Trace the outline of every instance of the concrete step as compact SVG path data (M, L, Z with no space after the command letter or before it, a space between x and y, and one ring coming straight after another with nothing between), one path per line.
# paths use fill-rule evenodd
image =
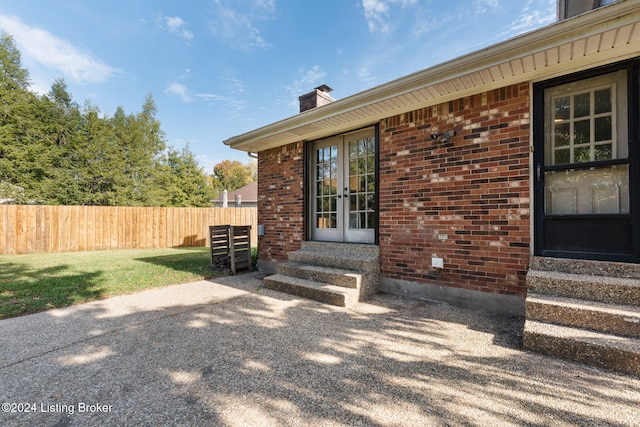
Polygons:
M327 252L310 251L302 249L301 250L289 253L289 261L303 264L321 266L342 269L348 269L353 271L370 272L377 272L379 268L379 258L374 257L367 254L353 253L345 253L338 251L333 253Z
M555 296L529 293L526 299L526 319L591 330L623 336L640 338L640 308L631 306L615 305Z
M303 241L301 244L301 250L312 252L316 252L350 254L358 254L375 258L379 258L379 246L375 245L365 244L341 243L331 242Z
M523 339L525 349L541 353L634 375L640 375L640 340L595 332L563 326L550 324L527 319L525 325Z
M264 286L265 288L279 291L325 303L345 307L352 307L358 300L358 290L328 284L310 280L287 276L280 274L264 277Z
M359 289L364 275L355 271L322 266L310 265L294 262L280 263L277 268L277 272L282 275L304 279L352 289Z
M575 274L563 272L538 270L530 269L526 277L528 293L551 295L614 304L628 305L640 308L640 279L602 276L598 276L587 274Z
M636 279L640 279L640 265L638 264L615 262L571 259L542 257L530 257L529 268L531 270L553 271L563 273L578 274L596 276L612 277Z

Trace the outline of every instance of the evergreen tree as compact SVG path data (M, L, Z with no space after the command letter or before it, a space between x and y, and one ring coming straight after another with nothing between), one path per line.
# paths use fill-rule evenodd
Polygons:
M170 148L167 151L163 163L159 169L159 173L157 177L156 184L156 189L162 189L166 192L164 196L168 206L177 206L186 207L190 206L201 207L207 207L211 205L211 201L214 197L214 191L208 182L207 176L197 162L187 145L180 151Z
M56 79L47 95L39 96L29 91L29 72L22 67L20 53L9 35L0 32L0 203L12 202L17 203L34 202L52 204L155 206L209 206L213 191L207 177L187 147L180 150L168 149L160 121L156 118L157 110L153 96L149 94L145 99L140 112L127 115L120 106L112 117L102 114L99 108L88 101L82 109L75 103L63 79Z

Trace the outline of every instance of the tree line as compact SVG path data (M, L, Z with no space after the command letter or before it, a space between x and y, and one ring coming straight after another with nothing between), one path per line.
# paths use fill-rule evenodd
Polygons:
M208 207L222 189L234 190L253 181L256 177L250 166L236 161L225 161L215 166L210 176L200 167L188 146L178 150L168 145L160 121L156 118L157 110L153 95L147 95L139 112L127 113L119 106L112 116L102 114L99 108L88 101L81 108L72 98L63 79L56 79L47 94L39 95L30 91L29 71L22 67L21 55L10 35L0 32L0 203L28 203L78 205Z

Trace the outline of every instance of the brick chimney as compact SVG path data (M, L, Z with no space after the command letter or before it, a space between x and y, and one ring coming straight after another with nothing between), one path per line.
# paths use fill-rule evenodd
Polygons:
M335 101L329 94L333 89L328 86L324 84L317 87L313 91L299 97L300 109L300 113L320 106L328 104Z

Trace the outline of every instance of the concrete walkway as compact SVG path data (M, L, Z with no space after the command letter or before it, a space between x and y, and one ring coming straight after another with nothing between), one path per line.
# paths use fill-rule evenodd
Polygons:
M640 418L640 379L522 351L520 347L521 319L382 295L349 311L263 289L256 273L157 289L67 308L0 321L0 426L158 426L162 425L277 426L308 426L543 425L637 425Z

